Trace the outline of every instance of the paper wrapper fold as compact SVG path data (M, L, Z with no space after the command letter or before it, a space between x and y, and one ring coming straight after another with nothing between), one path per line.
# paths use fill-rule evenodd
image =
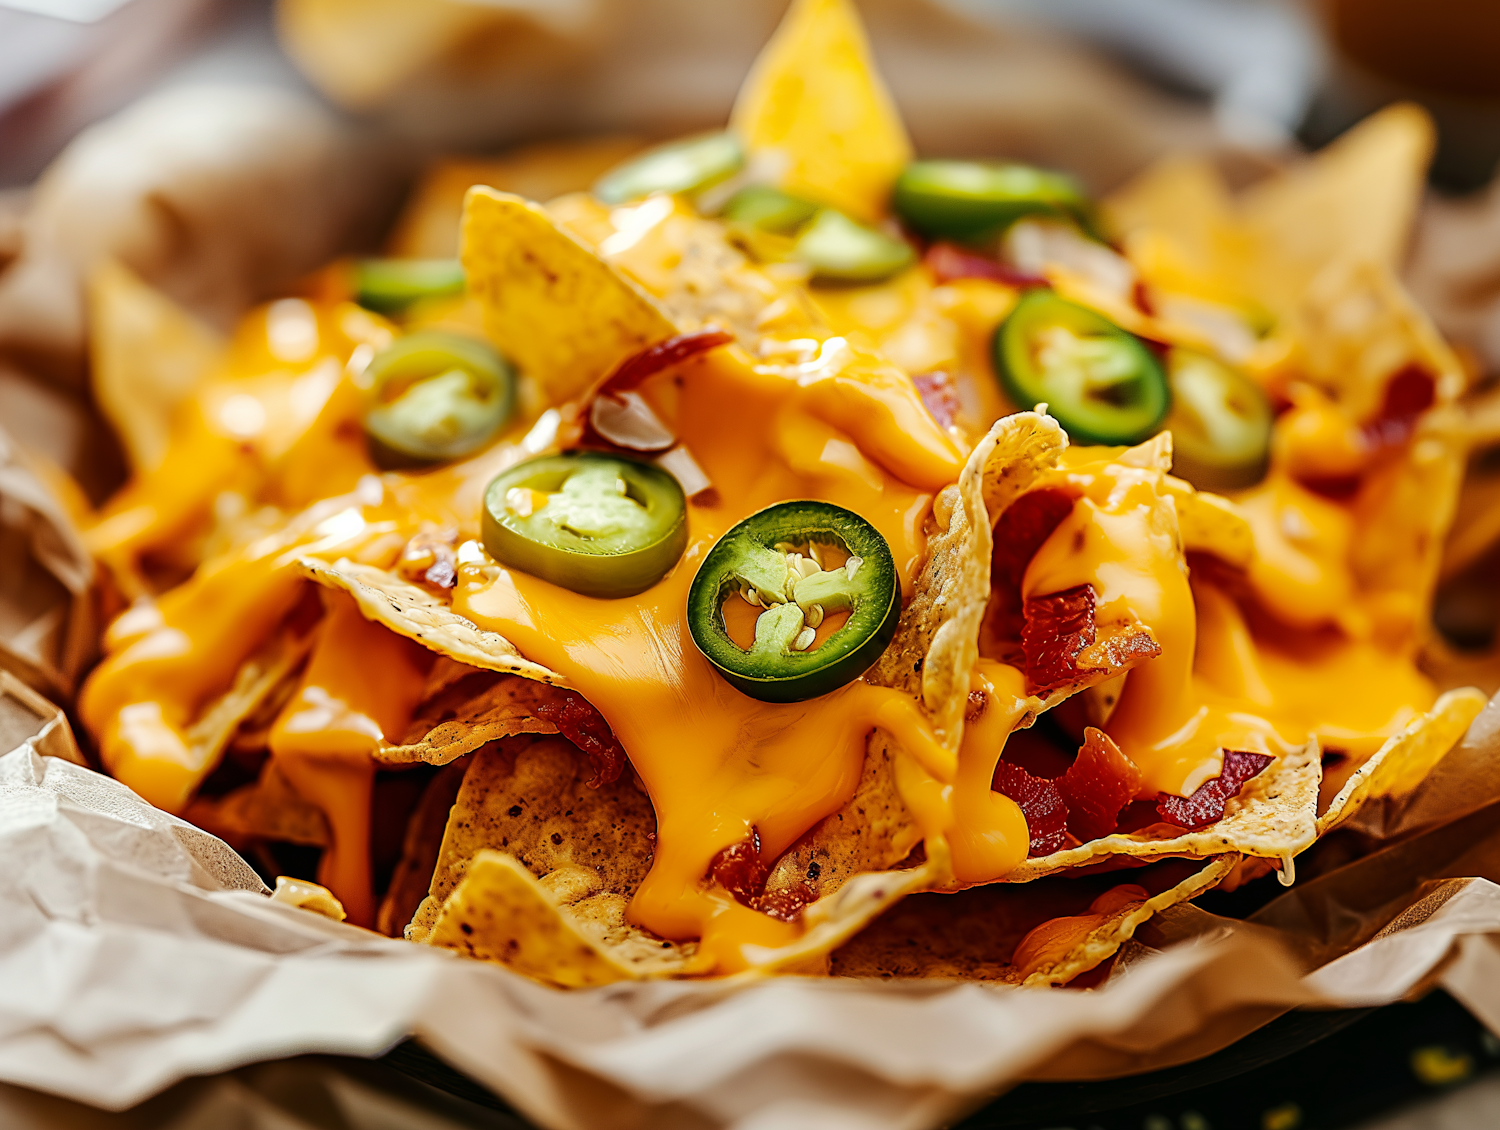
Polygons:
M497 967L379 936L269 901L264 885L222 842L147 805L121 785L61 758L42 756L43 732L0 761L0 1079L113 1108L129 1106L184 1076L303 1051L375 1055L410 1034L546 1127L917 1127L937 1125L1024 1079L1087 1079L1151 1070L1209 1054L1291 1007L1347 1007L1383 1003L1440 984L1500 1031L1500 781L1478 809L1301 884L1243 922L1182 905L1145 927L1099 990L1034 990L939 981L883 982L819 978L637 983L573 993L544 988ZM1494 758L1500 704L1492 703L1448 760ZM1404 810L1441 813L1442 767Z

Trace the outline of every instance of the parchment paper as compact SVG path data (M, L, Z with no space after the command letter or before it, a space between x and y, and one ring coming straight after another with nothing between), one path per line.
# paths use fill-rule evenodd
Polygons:
M1090 1078L1146 1070L1209 1053L1290 1007L1377 1005L1440 983L1500 1032L1500 886L1483 877L1414 887L1385 914L1364 915L1374 939L1305 973L1308 952L1287 910L1243 923L1189 909L1156 932L1163 949L1141 943L1101 990L1037 990L950 983L899 984L807 979L636 984L574 994L547 989L496 968L379 936L271 902L257 876L221 841L150 807L118 783L60 758L42 756L31 739L0 762L0 1079L115 1109L129 1106L184 1076L307 1051L376 1055L409 1033L547 1127L926 1127L940 1123L1025 1078ZM1499 805L1450 826L1449 864L1500 838ZM1294 892L1305 923L1332 911L1342 870ZM1373 858L1350 868L1387 873L1410 888L1413 874ZM1391 850L1444 855L1420 839ZM1500 703L1481 718L1494 726Z

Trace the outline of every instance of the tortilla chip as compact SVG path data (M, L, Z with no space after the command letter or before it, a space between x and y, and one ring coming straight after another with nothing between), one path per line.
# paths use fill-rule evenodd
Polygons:
M1169 477L1167 487L1176 507L1179 530L1185 552L1209 553L1235 568L1246 569L1255 555L1255 545L1252 527L1239 506L1231 500L1210 492L1196 490L1183 480Z
M1115 857L1153 859L1170 856L1212 857L1227 852L1270 858L1290 859L1314 843L1318 829L1317 807L1321 768L1321 750L1315 740L1300 749L1282 756L1269 768L1249 780L1226 805L1225 816L1216 823L1193 832L1160 823L1131 833L1115 833L1075 847L1028 859L1001 880L1006 883L1026 883L1063 870L1085 866Z
M1485 696L1471 686L1442 694L1430 711L1415 720L1399 733L1393 736L1350 777L1316 822L1319 836L1349 819L1369 800L1386 796L1397 797L1413 791L1462 736L1486 704Z
M523 372L536 380L554 402L580 394L630 355L677 332L676 328L639 289L569 234L558 228L542 209L515 196L477 185L466 194L461 256L470 292L483 303L487 329L502 352L516 361Z
M1301 369L1307 378L1330 392L1354 421L1373 419L1380 410L1390 376L1409 364L1420 366L1435 379L1438 404L1456 398L1468 384L1463 366L1427 316L1408 295L1390 267L1364 259L1331 260L1298 291L1298 301L1290 322L1301 351Z
M598 878L598 889L628 898L649 871L654 849L655 814L649 799L634 783L632 774L593 790L585 784L592 772L584 755L563 738L520 736L496 742L473 756L447 825L428 895L407 930L409 940L426 941L443 903L455 889L470 861L485 847L511 853L539 879L563 867L586 868Z
M341 558L333 565L317 557L299 557L297 567L305 576L327 587L350 592L365 617L442 655L466 665L564 686L563 677L524 658L512 644L496 633L482 630L423 588L405 581L389 571Z
M525 145L490 161L441 159L429 166L410 196L387 244L387 253L400 258L454 258L459 254L459 239L465 195L471 186L481 185L543 203L555 197L589 188L600 176L641 149L641 142L627 137L602 137Z
M224 353L226 343L214 332L118 262L106 259L93 269L88 278L90 373L94 397L122 443L133 471L140 473L161 464L169 444L172 416Z
M534 875L510 854L482 848L470 862L463 880L444 904L426 941L476 959L499 962L518 972L549 984L570 988L601 986L632 977L626 968L586 938L562 913Z
M869 736L862 776L853 796L839 811L823 819L782 855L768 877L766 887L768 893L790 890L803 883L821 898L838 890L855 874L892 868L908 857L923 838L916 819L902 800L896 785L894 763L901 749L889 735L878 729Z
M1001 884L977 887L956 894L928 893L913 895L832 954L831 971L835 976L891 979L942 978L1043 986L1064 984L1105 961L1152 915L1212 888L1231 871L1238 857L1229 853L1204 861L1169 860L1130 872L1128 883L1143 886L1144 899L1131 898L1104 914L1090 914L1090 903L1122 885L1120 875L1090 876L1022 887ZM1063 948L1044 951L1024 966L1012 964L1018 945L1036 929L1054 924Z
M438 771L429 782L408 820L403 839L402 852L378 911L377 929L388 936L400 937L428 893L451 809L455 802L467 768L467 762L451 762Z
M527 678L500 676L468 668L468 675L424 700L411 721L404 745L382 745L373 756L379 764L394 765L421 762L443 766L493 740L524 733L556 734L556 726L535 714L538 696L547 693L547 685Z
M243 723L259 713L263 705L294 680L316 637L316 622L294 617L241 664L230 687L206 705L183 733L195 764L211 769L217 763Z
M303 798L280 771L274 760L267 760L257 781L218 798L198 797L190 803L183 816L190 822L232 843L254 838L325 848L332 842L329 824L322 810Z
M755 161L764 161L784 190L841 209L860 220L874 221L886 213L894 181L913 154L894 102L876 72L859 18L850 0L795 0L743 83L731 115L731 125Z
M1425 176L1435 143L1435 130L1427 112L1409 102L1394 105L1368 117L1302 165L1251 187L1240 200L1240 214L1246 240L1259 251L1261 289L1256 296L1272 307L1294 298L1326 263L1363 259L1392 271L1400 265L1425 185Z

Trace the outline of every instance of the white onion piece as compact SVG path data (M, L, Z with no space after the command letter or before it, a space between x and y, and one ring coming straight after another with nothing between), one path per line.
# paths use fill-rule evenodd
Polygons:
M590 409L590 423L603 438L620 447L636 451L660 451L671 447L676 441L676 437L657 416L637 391L626 391L621 393L596 397Z
M671 474L677 479L687 497L692 498L713 487L711 481L685 445L679 444L656 459L657 465Z

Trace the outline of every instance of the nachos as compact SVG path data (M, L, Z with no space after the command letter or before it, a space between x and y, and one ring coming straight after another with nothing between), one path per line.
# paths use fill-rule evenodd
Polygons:
M86 537L125 602L78 704L108 770L149 800L216 830L275 870L292 858L335 895L349 919L573 988L639 978L783 971L1061 984L1103 964L1150 914L1260 868L1292 878L1292 859L1370 798L1413 789L1483 704L1476 691L1438 692L1416 665L1463 456L1439 420L1466 382L1462 368L1392 276L1430 143L1426 121L1404 108L1381 115L1316 159L1234 199L1206 163L1157 168L1100 207L1068 176L1018 165L916 159L847 0L797 0L749 76L727 129L621 157L612 143L434 176L398 230L399 257L332 266L295 294L256 309L221 347L118 267L94 281L100 327L126 305L154 311L161 344L156 399L100 392L135 459L132 481L93 518ZM150 382L151 363L98 342L96 381ZM453 185L483 176L464 196L457 259L441 258L432 217L453 214ZM592 185L540 204L507 190L583 170Z

